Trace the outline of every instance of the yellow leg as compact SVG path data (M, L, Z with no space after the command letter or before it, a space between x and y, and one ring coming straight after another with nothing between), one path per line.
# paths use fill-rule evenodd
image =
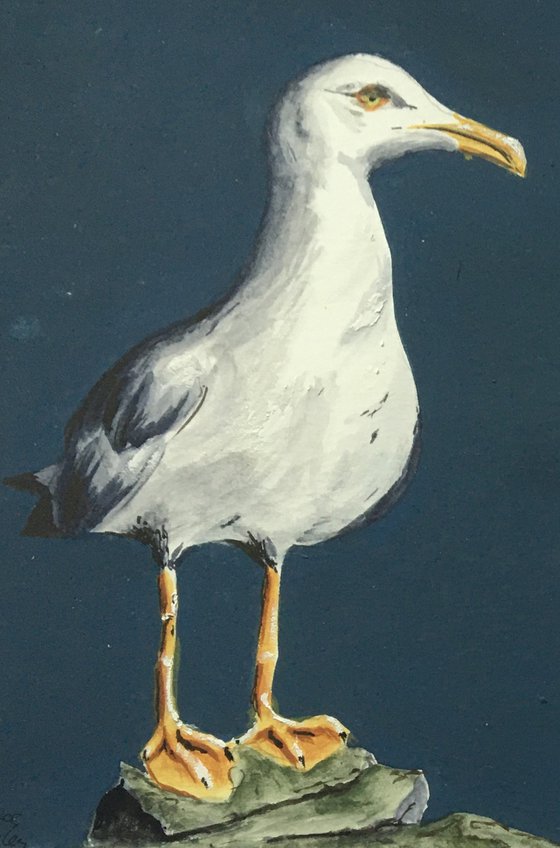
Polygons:
M262 609L257 652L255 676L252 699L256 717L255 724L238 742L249 746L287 766L308 770L338 750L348 738L348 730L335 718L325 715L317 716L298 722L281 717L272 708L272 687L278 656L278 621L281 571L266 565L262 596Z
M262 591L262 605L252 700L256 715L264 715L272 710L272 687L278 656L278 625L281 571L266 565Z
M232 767L233 755L224 742L209 734L202 733L182 723L177 712L174 694L173 675L176 646L176 628L178 605L176 570L170 565L161 568L158 579L162 628L161 643L155 670L156 684L156 727L154 733L142 752L142 759L151 778L160 786L180 794L211 801L227 800L233 788L229 775Z

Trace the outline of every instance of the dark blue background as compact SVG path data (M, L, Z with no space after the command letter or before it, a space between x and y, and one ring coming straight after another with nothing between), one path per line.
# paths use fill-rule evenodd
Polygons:
M325 0L67 3L5 0L0 13L4 56L1 191L2 470L5 474L42 467L58 456L64 422L92 383L124 350L153 330L202 307L224 291L249 251L267 189L261 127L280 86L314 62L346 52L376 51L401 64L448 106L522 139L530 161L525 183L488 164L442 153L416 155L388 166L375 178L375 188L393 250L398 318L417 378L425 422L422 466L405 500L385 521L322 546L293 552L286 565L277 697L287 716L329 711L351 726L357 739L387 764L425 768L432 788L431 818L456 810L475 811L559 840L557 768L560 755L559 399L558 99L560 6L557 0L463 0ZM144 548L117 538L52 541L17 537L32 502L24 495L2 489L1 689L1 810L23 812L21 835L37 846L78 844L100 795L117 778L119 759L132 761L152 730L152 672L159 631L154 566ZM182 595L180 704L185 719L227 737L245 728L257 623L260 573L241 553L217 546L193 552L180 571Z

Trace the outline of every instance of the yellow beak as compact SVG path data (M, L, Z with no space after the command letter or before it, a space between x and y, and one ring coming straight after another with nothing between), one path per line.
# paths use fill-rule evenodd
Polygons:
M526 159L522 145L515 139L489 128L482 124L464 117L456 113L452 114L458 123L446 124L417 124L410 128L438 130L456 139L460 151L467 156L477 156L485 159L521 177L525 177L526 169Z

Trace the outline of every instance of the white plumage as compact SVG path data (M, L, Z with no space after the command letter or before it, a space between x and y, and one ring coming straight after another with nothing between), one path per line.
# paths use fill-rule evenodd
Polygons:
M166 790L209 800L224 801L233 791L234 746L181 722L172 691L178 597L175 563L183 550L209 541L239 544L263 566L262 604L253 693L255 725L237 741L292 768L309 769L337 751L349 737L346 727L328 714L297 722L276 713L272 691L277 658L281 565L290 547L318 543L364 520L375 518L399 496L415 463L418 414L416 388L394 316L390 251L368 181L370 171L385 160L416 149L439 148L479 155L522 175L526 163L519 143L447 110L402 70L374 56L351 56L319 66L288 88L275 111L270 133L271 187L268 209L252 261L237 289L199 320L182 322L137 346L98 382L68 425L62 461L36 474L23 475L10 482L39 493L41 499L29 519L27 533L72 535L85 531L132 535L150 546L161 568L158 577L162 631L156 671L156 727L141 756L152 779Z
M519 173L525 168L519 143L464 119L442 106L403 70L378 57L357 55L319 65L287 89L274 113L270 133L271 188L268 209L252 261L237 289L199 321L181 323L138 346L99 381L69 425L63 460L28 480L29 486L43 487L44 500L30 528L48 525L53 533L72 534L85 530L136 535L152 544L152 531L164 532L172 560L190 545L232 540L280 561L291 546L317 543L386 508L401 490L413 463L418 422L417 392L394 315L390 250L368 182L369 173L384 161L410 151L436 148L477 153Z

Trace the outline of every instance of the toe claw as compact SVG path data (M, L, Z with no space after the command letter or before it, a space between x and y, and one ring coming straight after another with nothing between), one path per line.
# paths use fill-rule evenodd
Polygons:
M335 753L345 744L349 737L349 731L340 722L328 716L318 716L299 722L290 720L274 715L258 718L252 729L240 739L235 741L239 744L245 744L285 765L300 770L308 770Z
M275 735L274 731L271 728L268 732L268 737L273 743L277 748L281 749L285 746L284 745L282 741L279 737Z
M179 729L176 732L176 741L187 750L192 752L199 753L204 753L204 749L195 745L184 736Z
M228 746L224 746L224 754L229 761L232 762L234 761L234 757ZM237 744L239 744L237 741L236 739Z

